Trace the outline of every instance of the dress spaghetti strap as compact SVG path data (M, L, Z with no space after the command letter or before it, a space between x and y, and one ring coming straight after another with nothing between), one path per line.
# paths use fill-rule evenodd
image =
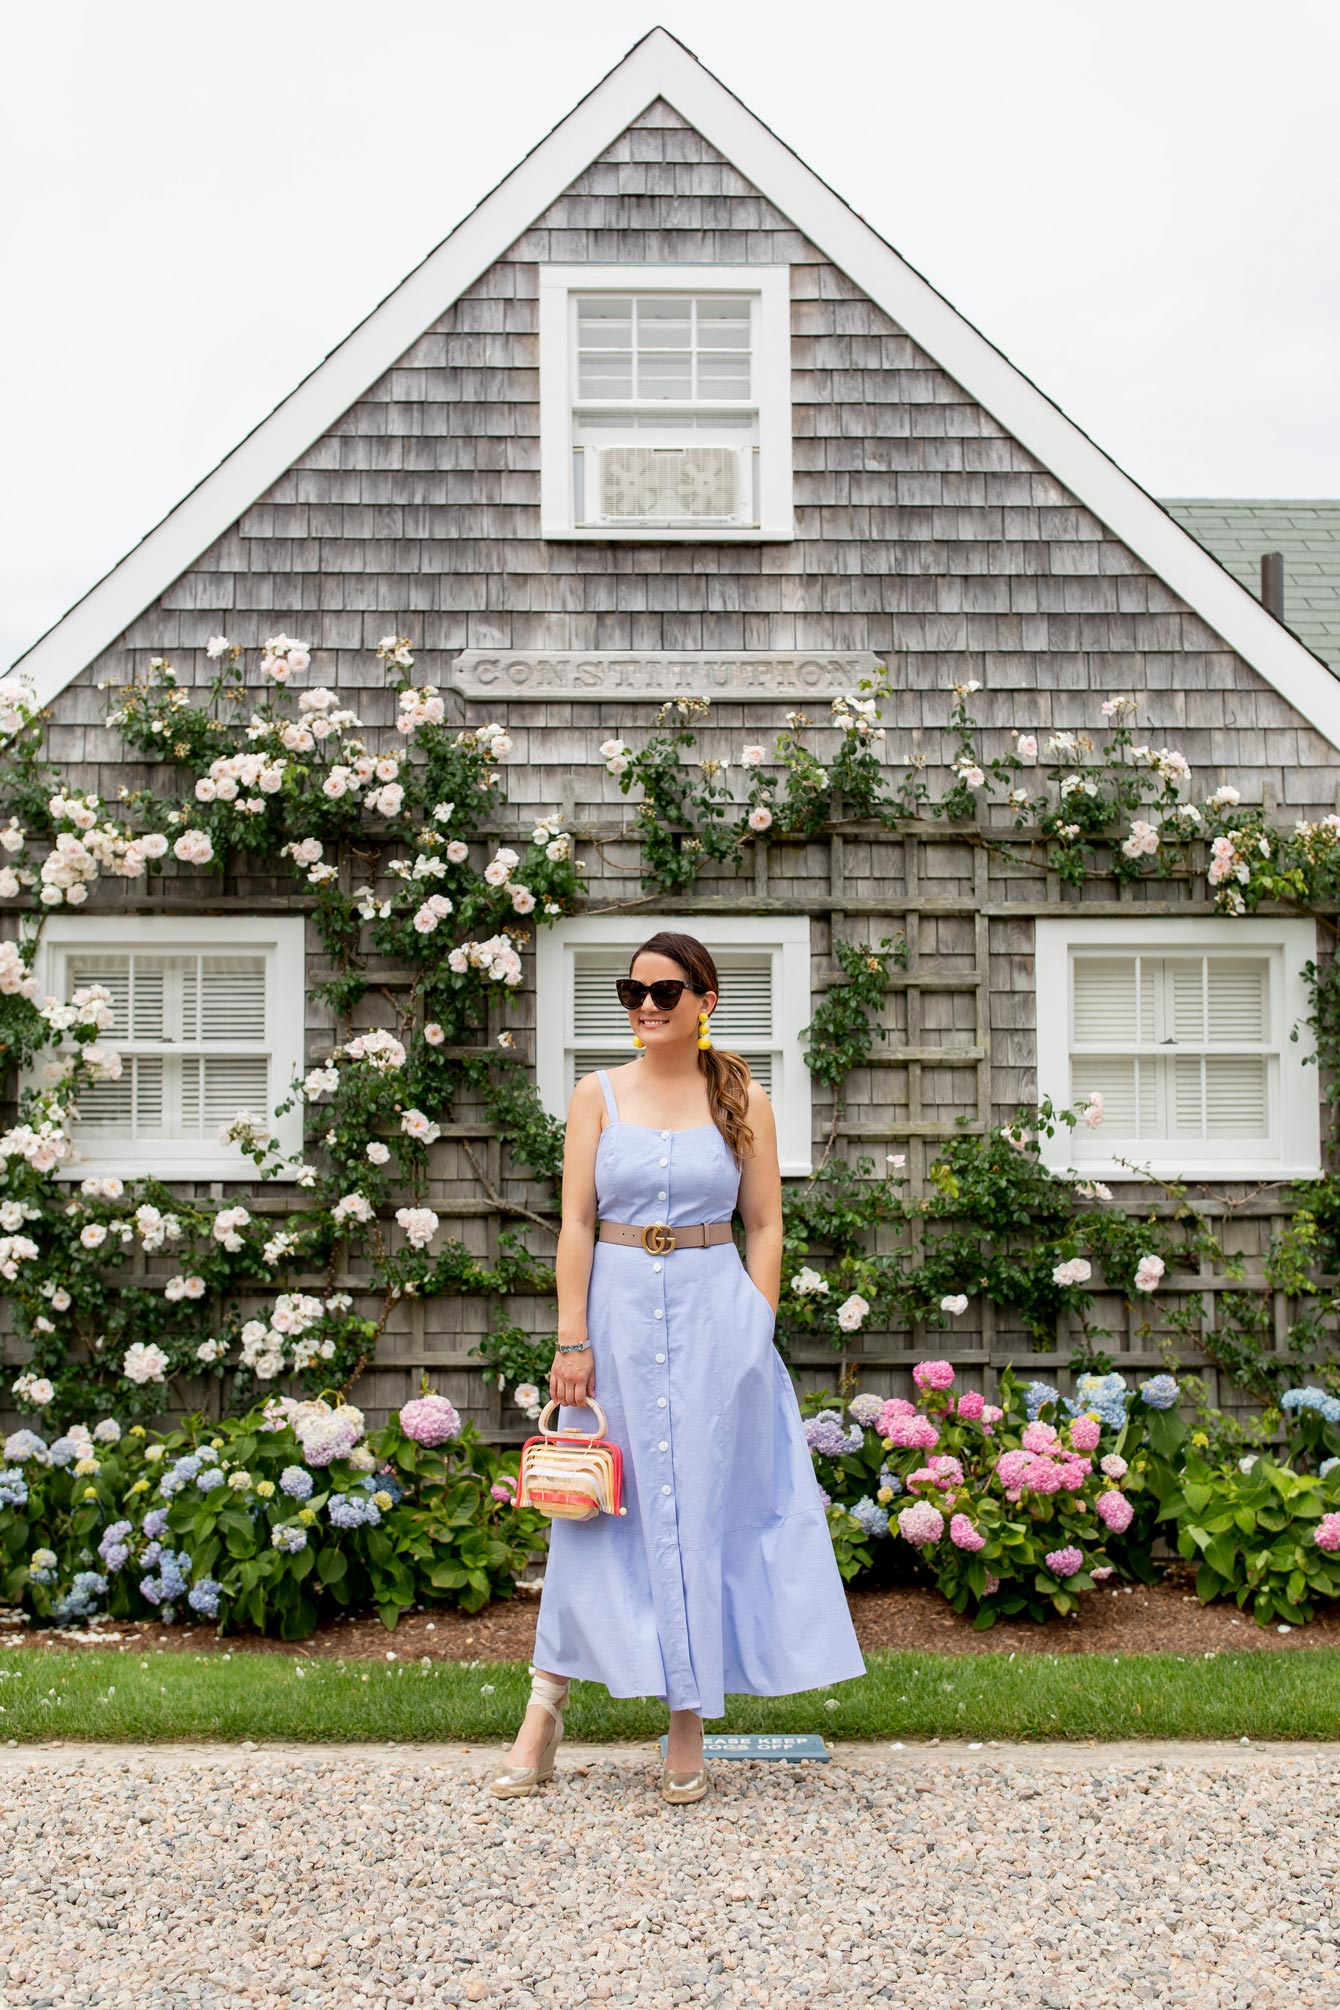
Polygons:
M607 1072L603 1067L596 1070L602 1088L611 1123L618 1123L620 1119L616 1103Z

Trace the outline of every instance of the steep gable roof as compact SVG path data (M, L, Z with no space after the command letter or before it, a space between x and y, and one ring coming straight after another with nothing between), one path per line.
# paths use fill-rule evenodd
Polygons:
M1163 506L1253 593L1259 593L1261 555L1278 550L1284 559L1284 620L1287 627L1340 675L1340 499L1253 499L1163 498Z
M1325 663L1286 628L1155 499L1129 476L672 35L659 27L647 35L258 426L105 576L17 661L47 703L102 651L327 430L649 104L664 98L892 318L1332 744L1340 748L1340 686Z

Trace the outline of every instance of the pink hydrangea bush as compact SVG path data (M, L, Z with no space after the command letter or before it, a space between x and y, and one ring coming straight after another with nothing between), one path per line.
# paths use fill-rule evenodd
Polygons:
M923 1359L911 1369L916 1399L858 1394L847 1404L848 1422L826 1397L806 1397L806 1408L823 1403L806 1427L831 1526L874 1568L934 1583L960 1612L971 1612L978 1627L1023 1612L1037 1620L1074 1611L1080 1598L1115 1572L1107 1543L1131 1527L1135 1512L1127 1490L1141 1486L1146 1463L1135 1439L1144 1424L1117 1423L1114 1391L1105 1383L1102 1404L1072 1416L1053 1416L1057 1403L1036 1404L1037 1384L1025 1390L1007 1369L1001 1381L1001 1402L990 1403L980 1391L958 1389L951 1362ZM1114 1448L1119 1442L1137 1455L1130 1459Z

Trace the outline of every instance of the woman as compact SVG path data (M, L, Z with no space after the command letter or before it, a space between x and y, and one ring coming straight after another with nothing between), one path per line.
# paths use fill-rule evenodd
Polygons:
M662 1696L671 1714L662 1792L669 1801L699 1800L708 1788L701 1718L723 1716L725 1693L785 1695L864 1675L791 1378L773 1342L782 1253L781 1183L772 1108L741 1057L712 1047L709 1020L720 990L712 955L694 936L660 931L640 947L617 987L640 1059L612 1072L600 1069L578 1081L569 1104L557 1273L559 1343L548 1381L561 1428L595 1431L588 1395L601 1402L610 1440L623 1449L626 1515L553 1521L538 1619L531 1704L507 1758L489 1783L496 1794L532 1793L552 1772L571 1677L602 1682L613 1696ZM742 1265L729 1228L737 1204L746 1230L747 1259Z

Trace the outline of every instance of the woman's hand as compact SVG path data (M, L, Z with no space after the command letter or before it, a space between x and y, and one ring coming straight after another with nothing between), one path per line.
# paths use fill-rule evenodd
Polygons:
M591 1348L587 1345L577 1352L556 1353L550 1370L549 1383L551 1397L561 1404L579 1406L585 1403L588 1395L594 1393L594 1360Z

